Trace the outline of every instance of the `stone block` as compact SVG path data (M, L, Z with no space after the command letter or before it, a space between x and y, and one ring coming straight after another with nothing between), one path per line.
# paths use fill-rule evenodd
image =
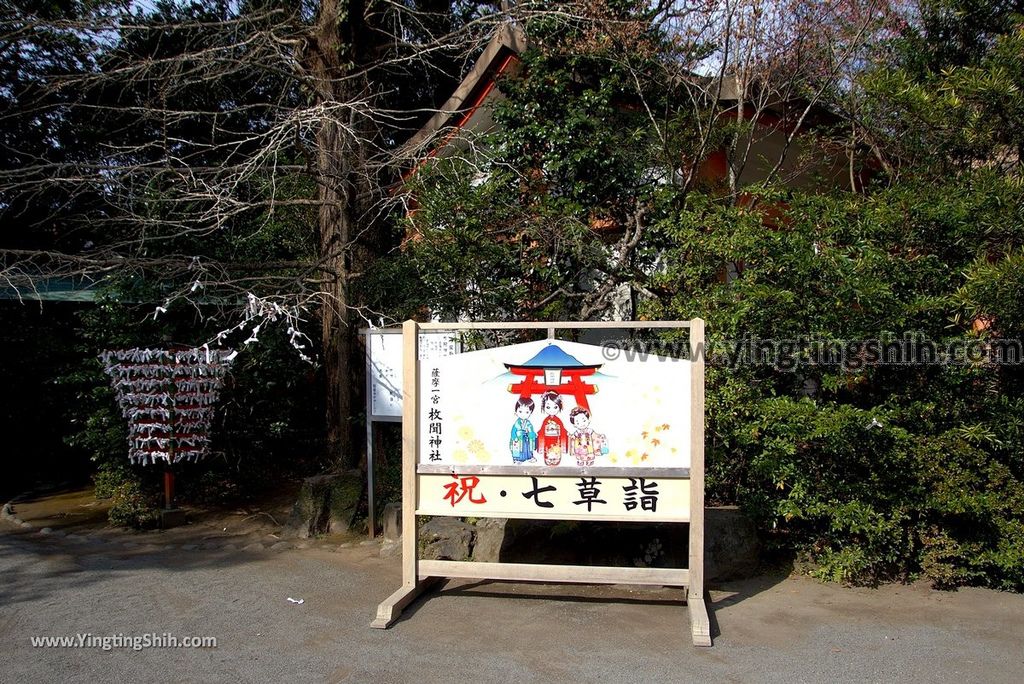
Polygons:
M401 503L393 503L386 504L383 510L383 538L387 541L396 541L401 539L402 529L402 507Z
M473 560L481 562L500 562L501 554L505 539L506 519L498 518L483 518L476 522L475 539L473 550Z
M185 511L181 509L176 508L174 509L162 509L160 512L160 528L165 529L186 525L187 521Z
M468 561L471 556L473 545L475 528L471 525L453 518L439 517L430 520L421 527L419 535L420 555L421 559L438 560Z
M706 509L705 518L705 579L724 580L746 578L757 574L760 564L760 541L754 524L736 507L716 507Z

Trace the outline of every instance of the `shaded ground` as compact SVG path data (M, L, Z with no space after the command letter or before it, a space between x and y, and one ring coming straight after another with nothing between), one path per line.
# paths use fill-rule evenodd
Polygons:
M380 560L376 546L357 546L334 552L312 549L270 553L118 550L116 545L45 537L4 527L0 537L0 680L29 682L122 680L203 681L429 682L548 682L552 681L677 682L696 678L729 682L792 681L799 682L846 681L1024 682L1024 596L974 589L948 593L917 586L847 589L802 578L765 577L713 587L710 606L716 638L713 649L696 649L689 644L687 615L678 590L631 591L623 587L558 586L531 584L452 582L421 600L389 631L368 629L377 604L400 584L400 560ZM73 635L80 632L98 635L160 633L216 636L216 649L92 650L32 648L31 635ZM305 599L301 606L287 601L288 597Z
M60 529L70 532L78 532L107 527L107 516L110 506L109 500L96 500L92 487L81 487L40 496L32 497L16 503L16 511L20 518L36 527L49 527L53 529Z
M70 534L127 538L139 544L173 545L192 544L231 544L242 546L255 541L270 542L282 539L281 528L287 519L299 489L299 483L286 483L272 494L258 501L243 505L222 507L216 506L183 505L189 524L174 528L139 531L113 527L107 522L110 500L96 500L91 487L81 487L49 493L20 500L14 504L17 517L38 529L49 527L53 530ZM364 537L353 534L328 536L321 540L324 544L334 544Z

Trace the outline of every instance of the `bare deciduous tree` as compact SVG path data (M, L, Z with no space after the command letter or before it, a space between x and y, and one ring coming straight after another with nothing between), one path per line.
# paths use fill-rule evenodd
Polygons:
M30 2L10 3L2 14L0 50L15 62L0 89L7 105L0 118L13 131L52 128L29 140L6 136L0 178L0 215L7 237L0 250L0 282L24 294L47 278L96 278L142 274L162 281L160 310L179 300L230 304L236 318L258 325L253 312L320 310L321 359L327 377L329 447L337 462L355 463L351 437L353 387L359 387L350 365L358 323L379 318L356 301L351 288L379 251L389 248L387 217L400 201L388 188L397 179L395 149L426 118L503 16L489 3L409 2L338 0L299 3L255 1L198 5L158 2L151 6L120 1L42 10ZM258 262L240 256L264 240L272 243L251 250ZM274 306L250 307L253 297ZM274 239L296 243L277 248Z
M390 216L403 210L404 195L390 191L404 160L402 144L446 97L498 25L514 19L525 27L538 20L573 25L576 44L539 47L566 50L615 47L602 53L635 72L636 93L660 142L666 174L691 187L723 121L749 122L748 133L732 137L727 148L728 193L737 202L760 141L775 136L774 159L758 159L762 179L793 172L794 140L815 107L850 77L869 35L885 26L885 0L677 0L638 4L630 13L601 2L452 3L439 0L321 0L298 3L264 0L189 5L166 1L148 7L122 0L42 9L28 0L5 4L0 27L0 52L8 59L0 96L4 100L0 206L6 237L0 249L0 282L26 293L44 277L144 276L161 279L161 308L175 301L218 302L254 326L258 312L319 310L321 357L328 383L328 439L337 460L353 463L352 434L355 334L359 322L381 319L360 302L353 289L381 251L392 248ZM586 318L606 311L620 284L636 281L630 264L647 228L647 207L637 206L624 213L622 237L595 288L574 293ZM667 116L676 116L679 107L691 108L692 143L684 155L669 141ZM651 78L672 89L676 112L659 111L643 97ZM661 73L639 69L657 50ZM254 296L269 306L251 307Z

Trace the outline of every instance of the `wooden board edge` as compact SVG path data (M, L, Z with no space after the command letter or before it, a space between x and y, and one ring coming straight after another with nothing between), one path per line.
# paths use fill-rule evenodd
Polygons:
M513 563L430 560L420 560L420 568L424 576L434 576L450 578L585 584L630 584L654 586L687 586L690 572L684 568L652 568Z

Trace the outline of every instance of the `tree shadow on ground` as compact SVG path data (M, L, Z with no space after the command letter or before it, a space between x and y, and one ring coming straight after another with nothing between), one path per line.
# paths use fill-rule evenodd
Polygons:
M0 531L0 564L5 568L3 581L0 585L0 605L7 607L20 603L47 599L71 588L79 589L104 580L115 574L128 574L155 569L170 572L183 572L198 568L216 568L259 562L271 553L240 553L236 551L207 551L187 552L177 549L134 545L128 546L99 537L89 538L42 537L31 532L5 528Z

